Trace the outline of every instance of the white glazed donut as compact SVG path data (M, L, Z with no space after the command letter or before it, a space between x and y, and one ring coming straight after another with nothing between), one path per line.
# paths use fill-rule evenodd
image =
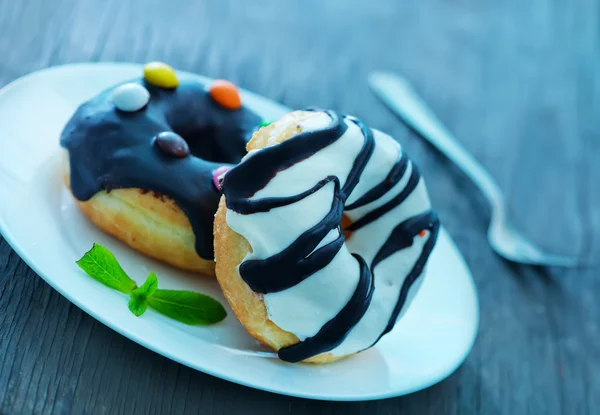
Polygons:
M405 311L419 287L423 270L437 239L439 220L431 207L425 184L416 167L397 142L386 134L368 128L358 119L328 111L297 111L258 131L248 145L249 153L240 164L226 173L222 184L224 193L215 221L215 249L218 279L237 317L253 336L278 351L281 360L325 363L368 349L390 330Z

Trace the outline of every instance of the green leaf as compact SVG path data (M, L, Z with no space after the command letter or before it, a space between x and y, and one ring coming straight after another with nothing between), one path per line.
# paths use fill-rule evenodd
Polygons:
M134 290L132 294L136 294L136 295L148 297L156 291L158 287L158 280L156 274L153 272L151 272L142 286Z
M148 303L151 308L171 318L186 324L193 325L204 325L213 324L221 321L228 315L221 303L209 296L191 291L165 290L157 289L154 294L148 297Z
M138 317L142 315L148 308L148 303L146 298L132 294L128 303L128 308L134 315Z
M130 294L137 286L134 280L129 277L122 268L112 253L106 248L96 243L95 242L91 250L84 254L84 256L76 262L87 274L101 283L126 294Z
M148 306L147 299L157 290L158 284L157 276L152 272L151 272L142 286L136 289L131 293L130 298L128 305L129 310L135 315L139 317L147 310Z

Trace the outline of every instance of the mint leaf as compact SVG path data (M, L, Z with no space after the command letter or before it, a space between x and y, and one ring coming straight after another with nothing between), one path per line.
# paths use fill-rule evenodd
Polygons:
M140 296L136 296L132 294L128 303L128 308L134 315L138 317L142 315L148 308L148 304L147 299Z
M101 283L126 294L130 294L137 286L134 280L129 277L122 268L112 253L106 248L96 243L95 242L91 250L84 254L84 256L76 262L80 268L84 270L87 274Z
M157 276L152 272L151 272L144 283L141 287L137 288L131 293L130 298L128 305L129 310L135 315L139 317L146 311L148 307L147 298L151 295L157 290L158 284Z
M143 285L133 291L132 294L133 295L143 296L147 298L151 295L157 290L158 286L158 280L156 274L152 271L147 278Z
M183 323L191 325L204 325L216 323L224 319L227 314L223 306L217 301L211 297L206 295L190 291L168 290L157 289L147 300L149 306L160 313Z

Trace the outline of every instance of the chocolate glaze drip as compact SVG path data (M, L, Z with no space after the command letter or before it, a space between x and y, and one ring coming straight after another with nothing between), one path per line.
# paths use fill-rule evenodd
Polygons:
M212 183L212 171L221 166L238 163L246 152L245 147L253 132L259 128L261 118L245 106L238 110L225 109L213 101L203 84L195 80L182 79L176 89L165 89L148 84L144 79L136 79L128 82L141 84L150 91L151 97L147 106L137 112L124 112L115 108L111 101L111 93L118 85L106 90L80 106L64 128L60 140L61 145L69 151L71 170L71 186L74 197L84 202L100 191L121 188L139 188L170 196L188 217L196 237L196 250L201 258L213 259L213 222L220 195ZM171 131L184 138L191 152L190 156L175 157L153 143L158 134Z
M265 187L277 173L311 156L339 139L347 129L346 124L336 112L326 111L332 121L326 128L304 132L287 141L262 150L228 172L224 179L223 188L228 208L241 214L254 214L298 202L327 185L334 183L334 197L330 211L318 224L304 232L296 241L279 253L269 258L244 261L240 266L240 275L253 291L264 294L282 291L296 285L328 265L343 246L344 236L340 224L346 199L355 187L374 150L374 140L371 130L358 119L344 116L345 119L358 125L365 139L362 149L356 159L342 189L338 177L329 176L305 192L290 197L250 199L256 192ZM341 343L366 312L370 304L374 288L373 271L376 265L396 252L412 245L414 237L425 229L429 229L431 233L415 266L404 282L396 306L383 335L391 329L403 305L409 288L419 275L437 239L439 221L434 213L430 211L401 223L395 228L386 242L381 248L370 266L358 254L353 254L360 266L360 279L352 298L336 316L325 324L316 335L279 351L279 356L282 360L296 362L333 349ZM351 205L352 209L361 206L382 196L397 183L405 172L409 161L407 156L403 154L383 182L373 188ZM419 183L419 174L414 164L411 176L405 188L394 199L355 222L349 229L355 230L377 219L404 201ZM337 229L340 235L332 242L314 251L320 242L333 229Z

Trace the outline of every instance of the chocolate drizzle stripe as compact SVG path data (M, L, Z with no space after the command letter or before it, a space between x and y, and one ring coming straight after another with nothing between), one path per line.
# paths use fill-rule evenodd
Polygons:
M373 259L371 266L373 270L379 263L395 253L401 250L408 248L413 245L414 239L422 230L432 230L439 225L439 221L436 214L430 210L421 214L410 218L396 226L384 244Z
M355 231L373 222L405 201L408 196L409 196L419 183L420 177L418 170L415 164L411 162L412 168L411 175L407 184L401 192L391 200L383 205L371 211L348 226L347 230L351 231Z
M360 152L356 158L342 190L342 194L344 198L344 203L357 184L369 160L373 153L375 144L373 134L370 128L369 128L361 121L354 117L349 117L345 117L354 123L359 127L364 138L363 146Z
M347 336L353 327L358 323L365 313L371 302L374 290L374 282L373 275L363 258L358 255L353 254L360 266L360 277L356 288L351 298L338 314L329 321L321 328L317 334L298 343L281 349L278 354L282 360L290 362L298 362L319 354L332 350L340 344Z
M334 176L330 176L318 182L314 187L306 191L296 195L288 197L275 197L251 200L249 199L239 199L233 200L227 205L230 209L240 214L251 214L270 211L272 209L290 205L298 202L313 194L325 186L325 185L334 181L336 182L336 189L339 189L339 180Z
M408 166L408 158L404 152L402 152L396 163L387 176L383 181L374 187L353 203L346 206L345 210L349 211L366 205L380 198L397 184L403 176Z

